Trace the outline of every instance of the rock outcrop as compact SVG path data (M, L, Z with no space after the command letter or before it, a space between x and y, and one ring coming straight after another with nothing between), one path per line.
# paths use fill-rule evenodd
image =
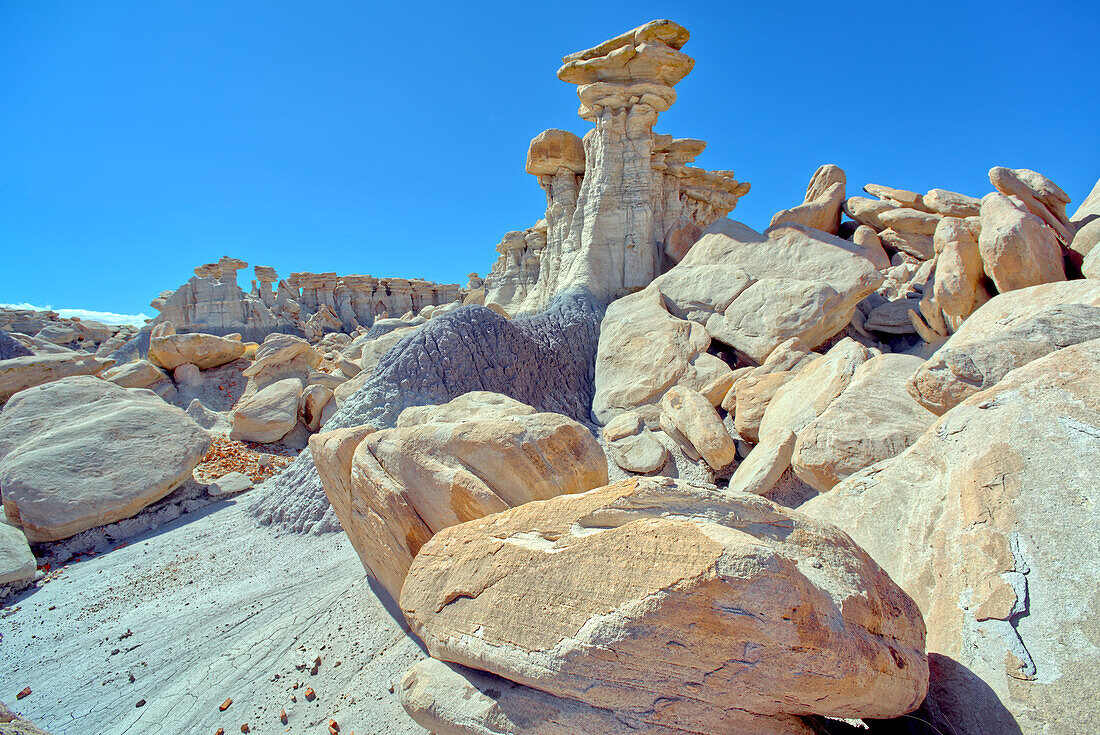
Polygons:
M411 626L435 658L483 670L561 698L617 712L644 723L687 732L779 732L775 718L794 732L802 732L796 715L820 714L837 717L892 717L918 707L927 684L923 621L914 603L844 534L748 494L731 495L665 478L636 478L583 494L532 503L442 531L420 549L401 593L401 606Z
M405 409L394 428L375 432L372 427L358 427L312 436L309 446L329 500L369 573L396 599L413 558L428 538L446 528L532 501L593 489L607 483L607 464L603 452L587 428L572 419L553 413L538 413L529 406L499 394L472 391L439 407Z
M18 392L67 377L83 375L96 375L114 364L113 360L100 358L84 353L70 353L36 355L6 359L0 362L0 404L8 400Z
M201 333L173 334L151 337L149 352L149 361L165 370L172 371L182 365L191 363L201 370L212 369L236 360L244 354L246 348L242 342L214 335Z
M529 230L508 233L497 248L500 256L485 280L486 300L503 305L510 313L540 311L558 294L570 288L584 288L603 302L642 288L680 259L710 223L727 215L750 187L734 179L731 171L708 171L687 165L704 150L705 142L653 133L657 117L677 100L673 87L691 70L695 61L679 50L688 39L687 30L669 20L651 22L592 48L565 57L557 77L578 86L581 117L595 125L582 140L567 131L548 130L533 139L528 152L527 171L535 175L548 196L545 218Z
M1093 681L1089 674L1100 662L1100 630L1091 606L1100 592L1100 567L1096 555L1082 551L1096 547L1097 505L1088 499L1100 482L1096 458L1100 441L1100 339L1056 350L1011 372L993 387L975 394L947 412L902 455L852 476L799 510L844 528L913 598L924 613L933 668L929 696L919 716L940 730L965 735L994 732L1091 732L1100 728L1100 716L1092 701Z
M9 401L0 415L0 486L8 520L20 527L31 542L54 541L95 526L126 518L163 497L188 478L210 444L210 436L181 410L167 404L151 391L126 389L95 377L83 376L62 379L20 392Z
M0 522L0 584L9 584L26 582L34 578L37 567L36 561L29 547L27 539L22 530L7 523Z
M418 279L380 278L363 275L339 276L335 273L294 273L284 280L279 280L273 268L256 265L255 272L259 286L247 293L237 285L237 271L248 266L244 261L223 257L218 262L197 267L193 278L176 290L163 293L151 303L160 313L155 322L170 321L182 333L199 332L220 335L238 332L248 341L262 342L268 334L276 332L319 338L326 331L339 330L350 331L360 325L370 326L376 318L400 315L410 310L418 311L425 306L446 304L463 298L458 284L438 284ZM271 287L278 281L277 291Z

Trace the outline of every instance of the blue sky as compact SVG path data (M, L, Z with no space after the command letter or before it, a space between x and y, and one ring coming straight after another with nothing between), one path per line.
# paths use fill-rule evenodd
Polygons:
M660 117L656 131L710 142L698 164L733 171L754 186L731 216L762 229L776 210L799 203L813 169L831 161L847 170L850 196L868 181L921 191L937 186L979 196L991 190L985 173L994 165L1033 168L1048 175L1079 203L1100 175L1100 120L1095 40L1100 13L1095 2L820 3L654 2L543 3L426 3L233 1L0 1L0 301L138 314L160 292L185 282L195 266L226 254L279 269L416 277L464 283L467 272L487 272L502 233L534 224L545 206L543 193L523 168L528 141L545 128L560 127L584 134L574 87L554 77L561 57L654 18L669 17L690 28L695 70L678 86L679 102Z

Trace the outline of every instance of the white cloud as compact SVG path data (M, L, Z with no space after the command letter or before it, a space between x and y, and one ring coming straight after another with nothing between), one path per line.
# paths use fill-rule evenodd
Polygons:
M143 326L150 317L145 314L121 314L113 312L67 308L54 308L50 305L38 306L23 302L18 304L6 303L0 303L0 308L23 309L41 311L51 310L57 312L61 317L68 318L76 317L85 320L91 320L110 325L124 325Z

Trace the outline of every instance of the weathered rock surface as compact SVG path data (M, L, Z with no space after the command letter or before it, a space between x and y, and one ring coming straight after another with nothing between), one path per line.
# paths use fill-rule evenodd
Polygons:
M994 167L989 172L989 180L997 190L1006 197L1015 197L1021 201L1028 211L1040 219L1054 234L1057 239L1063 245L1069 246L1073 238L1073 230L1065 211L1070 199L1066 193L1052 181L1043 175L1028 169L1010 169L1003 167Z
M1045 225L1044 221L1006 196L998 193L990 193L983 199L980 218L981 231L978 244L985 271L1001 293L1044 283L1065 280L1062 252L1054 231Z
M191 334L174 334L150 339L149 360L157 366L170 371L183 364L188 363L194 364L201 370L211 369L228 363L239 358L244 354L245 346L242 342L208 334L195 333Z
M0 584L5 584L25 582L34 578L36 570L36 561L29 547L27 539L22 530L5 522L0 522Z
M975 393L992 387L1012 370L1059 349L1096 338L1100 333L1100 307L1079 303L1065 303L1012 319L999 320L990 325L987 320L965 323L913 376L909 384L909 391L916 400L938 416ZM990 304L1004 296L996 297Z
M299 401L303 391L303 384L300 379L291 377L278 380L269 384L252 395L241 400L234 409L231 416L232 428L230 434L230 439L262 443L278 442L293 429L298 420Z
M769 440L753 448L748 455L738 466L730 480L729 487L730 492L744 492L760 495L768 494L783 475L789 469L796 440L794 432L787 429L774 434Z
M402 592L401 604L408 621L435 658L481 669L554 695L621 712L646 723L695 732L749 731L759 717L817 713L845 717L889 717L914 709L923 698L927 679L922 622L914 604L843 534L749 494L733 495L664 478L635 478L591 492L523 505L510 511L444 530L420 550Z
M842 479L875 463L898 455L919 438L937 416L916 402L906 391L908 381L924 361L915 355L885 354L870 358L858 367L847 387L819 416L808 423L799 433L790 463L799 478L822 493L828 491Z
M547 312L508 320L486 308L471 305L433 319L385 355L371 377L358 392L346 399L325 425L326 430L369 424L383 429L394 425L403 409L412 406L443 403L470 391L500 392L540 411L560 413L580 421L588 421L593 392L592 381L600 308L590 295L578 291L562 295ZM292 465L267 484L266 491L257 492L253 511L263 523L275 523L295 531L340 531L309 453L303 453Z
M918 716L942 731L966 735L995 732L1092 732L1100 728L1100 713L1092 703L1093 672L1100 663L1100 624L1091 610L1100 591L1100 559L1086 550L1096 547L1097 509L1096 488L1100 486L1100 391L1100 339L1055 351L1011 372L992 388L976 394L946 413L905 453L853 476L799 509L807 514L839 524L915 599L925 615L933 670L929 696Z
M961 318L967 317L986 297L981 282L983 274L983 265L978 245L980 226L979 220L944 217L938 225L934 235L934 248L937 254L937 261L934 278L934 295L939 306L946 315Z
M207 493L213 497L223 497L240 493L248 490L253 487L253 481L249 476L239 472L230 472L218 478L207 487Z
M14 395L0 414L0 482L7 519L22 528L30 542L58 540L89 528L126 518L166 495L188 477L211 443L209 435L183 412L146 390L129 390L92 376L67 377Z
M115 361L87 355L69 353L65 354L47 354L10 358L0 362L0 403L8 400L15 394L28 388L71 376L88 375L95 375L112 366Z
M488 397L476 392L457 398L437 413L416 410L396 428L377 431L350 429L311 438L310 447L335 511L368 571L396 598L412 558L427 539L444 528L532 501L591 489L607 483L607 463L602 450L586 427L559 414L535 413L530 407L503 396L493 396L494 407L483 420L478 411Z

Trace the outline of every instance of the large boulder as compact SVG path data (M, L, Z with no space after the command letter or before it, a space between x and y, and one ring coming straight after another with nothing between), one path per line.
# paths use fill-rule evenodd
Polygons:
M14 339L5 330L0 330L0 360L6 360L19 357L27 357L35 355L30 349Z
M15 394L26 389L71 376L96 375L114 364L113 360L99 358L81 353L67 352L59 354L45 354L30 356L16 357L0 361L0 404L8 400Z
M298 421L300 400L304 388L302 379L291 377L272 382L250 396L243 398L234 409L231 415L232 428L230 434L230 439L260 443L269 443L279 441L293 429Z
M663 395L661 402L662 415L660 420L664 427L668 421L674 429L668 433L699 455L712 469L719 470L729 465L736 457L736 445L714 407L701 393L675 385Z
M995 192L984 196L981 208L978 245L986 274L1001 293L1040 284L1066 280L1062 251L1055 233L1041 219L1007 196Z
M929 697L920 716L940 731L968 735L983 733L1032 732L1100 732L1100 712L1093 703L1094 672L1100 664L1100 620L1094 610L1100 591L1100 556L1092 552L1100 542L1100 505L1095 500L1100 471L1100 339L1054 351L1009 373L990 389L976 393L946 413L904 453L853 476L799 508L807 514L843 527L913 598L924 613L933 668Z
M106 380L126 388L147 388L170 378L165 372L147 360L141 359L107 369L100 376Z
M188 334L173 334L151 338L149 350L149 361L166 370L171 371L183 364L190 363L195 365L201 370L215 368L241 358L245 351L245 345L240 341L204 333L190 333Z
M423 542L442 529L538 499L585 491L607 483L607 461L597 441L585 426L560 414L542 413L505 396L473 392L432 410L409 409L395 428L374 432L371 426L312 436L310 447L330 501L367 570L396 598L411 562Z
M819 491L828 491L842 479L877 462L896 456L920 437L936 418L935 414L917 403L906 391L908 380L924 362L920 357L901 354L885 354L870 358L858 367L847 387L824 411L799 431L790 463L799 478Z
M1000 300L1009 300L1017 304L1027 303L1025 298L1012 298L1018 291L997 296L976 312L916 371L909 383L908 391L922 405L939 416L976 392L992 387L1010 371L1058 349L1094 338L1100 333L1100 283L1094 289L1082 288L1088 281L1067 282L1064 291L1067 302L1043 307L1032 307L1015 315L994 319L984 313L986 309L1002 312ZM1084 297L1084 303L1073 301L1075 293ZM1030 289L1018 292L1025 295Z
M444 530L420 549L400 596L405 617L435 658L483 670L557 696L616 711L650 724L693 732L776 732L769 718L816 714L838 717L893 717L916 708L924 696L927 679L923 623L913 602L845 534L746 493L730 494L665 478L635 478L586 493L532 503Z
M169 405L150 391L126 389L98 378L78 375L25 390L12 398L0 414L0 489L8 519L22 528L30 542L55 541L89 528L127 518L168 494L191 476L191 472L210 446L210 436L180 409Z

